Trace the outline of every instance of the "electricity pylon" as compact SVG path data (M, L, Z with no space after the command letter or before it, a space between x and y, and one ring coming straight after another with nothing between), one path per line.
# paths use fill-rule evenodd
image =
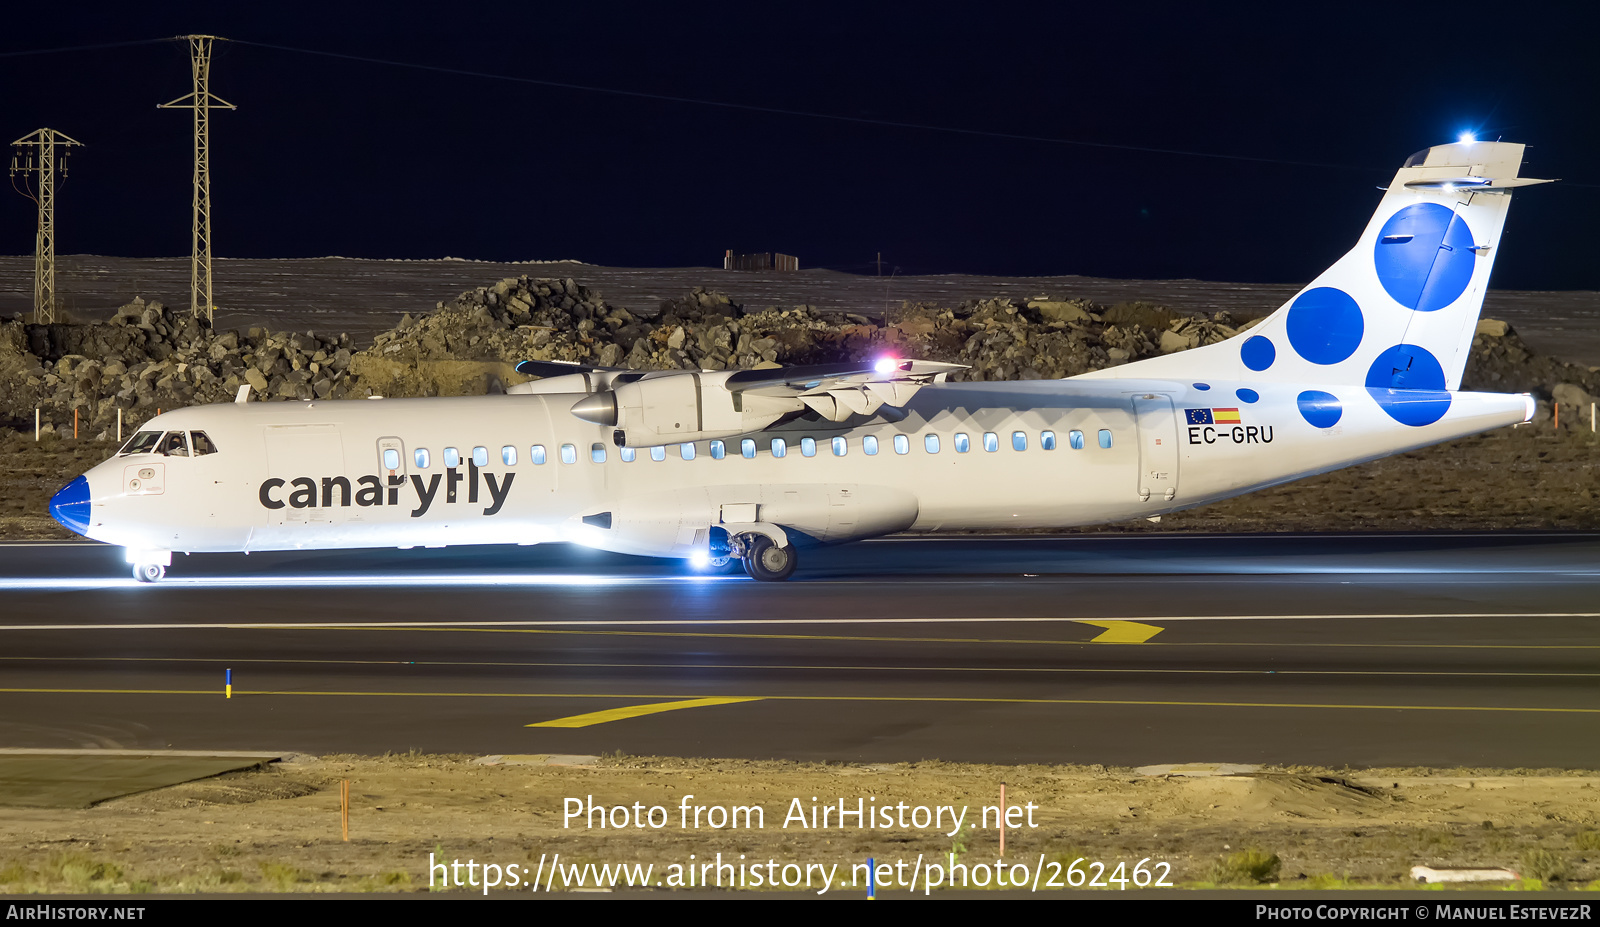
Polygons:
M232 105L209 92L209 71L214 35L190 35L178 37L189 40L194 88L192 93L157 108L192 109L194 114L193 242L191 261L191 313L198 318L203 312L208 324L213 320L214 311L212 292L212 261L209 144L209 111L213 108L237 109Z
M13 142L14 150L9 172L15 188L18 173L24 176L23 187L18 190L37 203L38 209L35 257L34 310L36 324L47 324L56 321L57 299L55 281L55 224L54 217L56 176L58 165L63 178L66 172L66 157L70 146L82 146L79 142L53 129L42 128ZM36 192L30 192L32 175L37 175Z

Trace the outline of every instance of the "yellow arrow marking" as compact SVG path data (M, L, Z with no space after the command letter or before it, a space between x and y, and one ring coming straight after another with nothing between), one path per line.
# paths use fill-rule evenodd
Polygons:
M1144 643L1162 631L1161 627L1134 621L1118 620L1097 621L1093 620L1082 620L1077 623L1106 628L1103 633L1092 639L1093 643Z
M527 727L558 728L580 728L630 718L683 709L762 700L756 697L708 697L670 702L640 705L594 712L525 725Z

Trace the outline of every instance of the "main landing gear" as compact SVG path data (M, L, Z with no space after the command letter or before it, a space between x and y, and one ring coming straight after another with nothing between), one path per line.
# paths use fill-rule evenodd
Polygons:
M743 561L747 573L756 580L771 582L786 580L795 572L798 560L797 553L793 544L779 548L770 538L762 534L742 535Z
M132 568L132 575L138 581L146 583L154 583L163 579L165 574L165 566L155 563L135 563Z

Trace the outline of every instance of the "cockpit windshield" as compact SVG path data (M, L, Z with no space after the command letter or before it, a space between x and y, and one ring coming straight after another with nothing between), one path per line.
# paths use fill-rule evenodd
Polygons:
M135 454L158 454L175 457L202 456L217 452L217 447L204 432L197 431L190 433L182 431L161 432L157 431L140 431L119 451L119 456L127 456Z
M148 453L155 453L163 433L159 431L141 431L134 435L119 453L119 456Z
M189 453L186 433L181 431L168 432L160 446L160 453L169 456L188 457Z

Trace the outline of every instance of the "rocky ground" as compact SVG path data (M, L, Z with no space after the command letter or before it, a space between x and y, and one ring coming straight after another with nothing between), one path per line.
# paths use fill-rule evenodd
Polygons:
M974 821L984 805L997 805L1003 781L1008 806L1034 806L1032 827L1020 816L1007 835L1004 861L1065 881L1073 861L1105 863L1104 875L1165 863L1173 887L1242 886L1292 888L1405 887L1412 866L1509 867L1524 878L1507 888L1600 888L1600 779L1592 772L1555 771L1270 769L1196 778L1099 767L981 766L934 762L870 765L612 756L578 761L586 765L478 765L470 757L295 757L266 771L238 773L117 799L86 809L8 808L0 818L0 892L94 892L429 891L429 859L487 864L537 871L541 859L559 854L565 866L648 864L669 891L672 865L710 861L839 865L834 894L861 895L864 885L839 887L857 863L904 860L903 879L916 857L987 867L989 885L1000 852L997 829ZM968 807L968 828L900 826L871 830L804 827L790 817L796 798L808 810L823 803ZM607 807L660 806L659 826L593 827L563 815L570 797ZM688 827L678 809L683 805L760 806L762 827ZM349 840L340 839L340 780L350 781Z
M714 369L861 360L885 352L970 365L954 379L991 380L1058 378L1224 340L1256 321L1219 312L1183 312L1148 303L1097 304L1086 300L995 298L950 306L907 304L878 317L801 306L755 308L702 288L664 302L647 317L613 304L576 280L522 276L475 288L419 317L408 314L365 348L344 334L211 330L173 308L136 299L104 323L31 325L19 320L0 322L0 424L5 463L0 469L0 538L65 537L46 515L44 504L53 490L112 451L119 415L125 436L162 409L229 400L246 384L260 400L292 400L482 394L525 379L512 369L522 359L559 360L643 369ZM1160 530L1370 530L1600 528L1591 504L1595 490L1589 408L1600 388L1600 370L1534 354L1505 323L1486 320L1479 327L1463 387L1536 394L1541 411L1533 424L1371 464L1164 519ZM42 424L40 442L32 441L36 409ZM1556 402L1564 411L1557 429L1553 413Z

